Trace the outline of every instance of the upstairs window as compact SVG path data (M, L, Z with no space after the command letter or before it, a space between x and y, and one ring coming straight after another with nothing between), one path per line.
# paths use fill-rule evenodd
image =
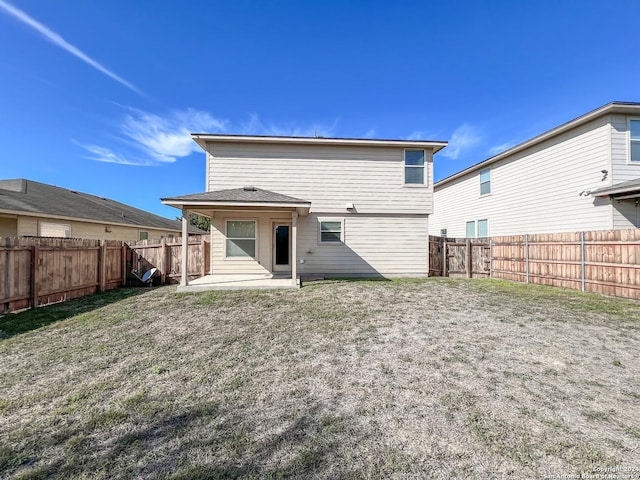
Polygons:
M480 171L480 195L487 195L491 193L491 170L488 168Z
M630 120L629 124L630 128L630 160L640 162L640 120Z
M404 150L404 174L405 184L425 185L425 150L408 150Z
M148 231L139 231L139 240L148 240L149 238L149 236Z

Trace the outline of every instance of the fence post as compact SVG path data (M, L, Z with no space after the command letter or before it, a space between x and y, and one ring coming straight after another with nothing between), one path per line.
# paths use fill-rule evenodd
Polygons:
M99 284L99 291L103 294L106 290L106 241L102 240L100 243L99 255L98 260Z
M489 244L489 278L493 278L493 257L492 253L493 243L491 238L490 237Z
M205 240L203 234L201 237L200 245L202 254L201 269L201 275L204 276L208 273L206 272L205 251Z
M472 270L473 270L472 266L473 256L471 239L466 239L466 268L467 278L472 278Z
M166 240L163 236L161 240L159 265L160 269L161 284L163 285L165 284L166 276L167 255L166 254Z
M31 308L37 308L38 302L38 293L37 270L37 266L39 254L39 250L38 246L32 246L31 251L31 263L30 267L31 285Z
M447 278L448 274L448 261L447 248L447 244L446 237L443 242L442 255L442 276Z
M585 290L585 248L584 231L580 231L581 251L581 291L584 292Z
M126 243L122 242L121 255L121 276L122 286L126 288L127 278L127 247Z
M525 233L525 264L526 280L527 285L530 281L529 276L529 235Z

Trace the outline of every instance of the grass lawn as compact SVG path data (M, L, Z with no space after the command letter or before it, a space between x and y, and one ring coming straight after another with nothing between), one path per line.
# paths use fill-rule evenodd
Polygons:
M118 291L0 318L0 478L165 478L169 479L314 477L319 478L528 478L602 471L608 467L640 468L640 303L557 289L486 280L427 279L419 281L328 281L309 284L300 290L211 292L178 295L172 287Z

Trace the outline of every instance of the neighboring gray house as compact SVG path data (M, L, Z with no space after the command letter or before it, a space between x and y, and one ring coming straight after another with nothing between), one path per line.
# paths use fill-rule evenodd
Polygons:
M181 236L181 223L176 220L171 220L113 200L26 179L0 180L0 237L33 236L118 240L131 242L141 239L159 239L163 237ZM189 233L204 233L193 226Z
M497 155L437 182L434 187L435 210L430 219L430 234L454 237L478 237L533 233L543 233L633 228L640 225L640 103L612 102L522 143Z
M295 280L297 275L350 276L428 276L428 220L433 208L432 155L446 146L447 142L357 139L193 134L193 139L206 151L206 192L162 199L163 203L183 209L183 219L189 210L211 218L211 266L213 274L290 275Z

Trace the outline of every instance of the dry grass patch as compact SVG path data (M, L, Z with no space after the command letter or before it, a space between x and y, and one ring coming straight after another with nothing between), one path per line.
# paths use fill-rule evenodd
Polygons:
M419 281L365 282L317 282L297 291L229 291L177 295L172 287L127 292L90 306L99 296L49 308L80 309L29 333L15 333L0 341L0 474L12 478L274 478L293 477L340 478L526 478L584 472L606 466L640 466L640 364L640 307L639 303L542 287L529 287L502 282L431 279ZM40 311L21 314L26 322Z

